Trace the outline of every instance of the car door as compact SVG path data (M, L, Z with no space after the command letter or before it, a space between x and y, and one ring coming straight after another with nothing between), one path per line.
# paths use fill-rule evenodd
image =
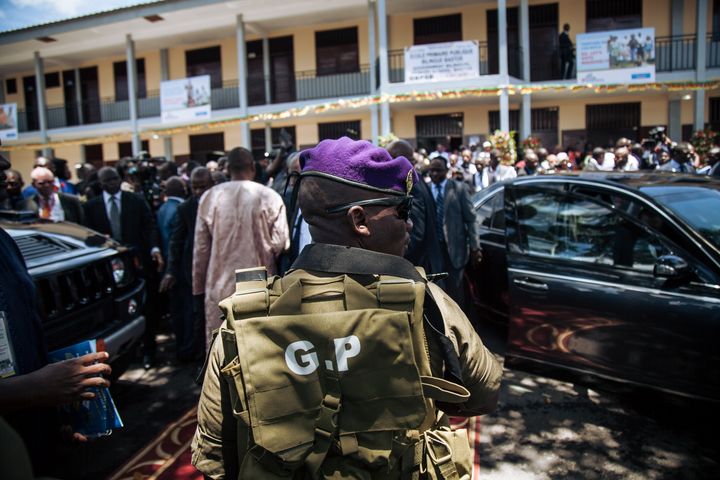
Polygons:
M508 321L508 299L505 228L504 194L503 187L495 189L493 194L481 200L475 208L476 216L476 225L483 254L483 259L479 266L475 267L471 262L466 269L466 273L472 299L481 320L489 320L504 324Z
M605 378L700 396L718 398L717 326L720 322L720 297L711 285L702 282L697 276L681 280L656 277L654 268L659 258L670 254L679 255L693 265L696 261L665 237L651 230L610 204L590 197L531 185L508 185L505 189L505 208L507 213L507 253L510 317L508 337L508 364L521 363L545 371L552 370L582 378L589 374L598 379ZM702 266L692 265L693 272L703 271Z

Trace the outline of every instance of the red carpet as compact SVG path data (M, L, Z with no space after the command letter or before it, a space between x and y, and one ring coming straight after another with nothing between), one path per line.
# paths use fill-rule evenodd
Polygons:
M191 465L190 444L196 428L196 408L193 408L176 422L169 425L161 434L129 460L127 464L122 467L109 478L112 480L202 480L204 476Z
M191 464L190 444L196 427L196 408L193 408L176 422L170 425L154 440L130 459L128 463L111 476L109 480L202 480L203 476ZM475 451L473 479L479 478L480 424L480 416L470 418L451 418L452 428L467 428L471 446Z

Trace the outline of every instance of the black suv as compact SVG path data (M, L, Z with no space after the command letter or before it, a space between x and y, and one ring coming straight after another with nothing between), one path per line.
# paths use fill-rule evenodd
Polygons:
M126 369L135 348L141 339L145 328L145 318L142 314L145 301L145 282L138 274L138 262L132 250L122 246L93 231L76 224L67 222L51 223L33 219L18 221L19 217L7 212L0 212L0 227L7 231L18 245L37 288L38 311L43 325L49 351L90 339L99 339L109 354L115 378Z

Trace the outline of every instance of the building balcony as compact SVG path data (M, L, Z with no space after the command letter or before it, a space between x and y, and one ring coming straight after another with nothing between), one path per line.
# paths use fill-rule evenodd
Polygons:
M294 72L290 75L276 75L267 79L262 76L252 76L248 78L248 102L250 106L264 105L268 104L265 94L266 85L270 87L270 104L298 102L310 100L365 95L370 94L370 81L369 66L361 65L358 71L338 74L320 75L315 71L304 71ZM55 129L109 122L130 121L129 101L109 98L99 100L83 100L79 106L77 102L50 106L46 109L48 129ZM220 87L212 88L211 99L212 110L221 110L239 108L239 99L238 80L225 80ZM160 91L150 91L145 98L138 98L138 119L160 117ZM18 110L18 126L20 132L39 131L39 120L34 110Z
M257 106L366 95L371 93L369 65L359 65L356 71L333 74L321 74L313 70L292 72L286 75L277 74L267 77L260 75L251 75L248 79L247 89L249 106ZM87 100L60 105L52 105L47 108L48 130L103 123L129 121L130 117L128 99L103 98L96 100ZM696 67L697 35L655 37L655 63L657 73L692 72ZM213 110L237 109L240 105L237 79L231 79L212 89L211 101ZM478 42L479 75L483 76L499 74L497 46L485 42ZM391 84L402 84L405 80L404 49L388 51L389 79ZM160 118L160 91L147 91L147 96L138 100L138 118ZM706 38L706 65L708 69L720 68L720 33L709 33ZM510 76L522 80L522 48L510 45L508 49L508 68ZM18 111L18 126L20 132L39 131L39 120L36 112L27 109ZM377 64L375 84L379 87L379 64Z

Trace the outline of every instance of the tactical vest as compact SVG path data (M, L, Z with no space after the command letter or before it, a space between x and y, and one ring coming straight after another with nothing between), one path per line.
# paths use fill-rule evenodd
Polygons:
M240 479L429 478L470 479L472 458L465 430L452 431L437 417L436 402L461 403L469 398L469 392L460 385L432 376L423 315L425 284L405 278L377 275L365 287L347 275L320 277L303 270L294 270L284 277L265 278L265 268L236 271L236 292L218 305L226 318L219 332L225 355L220 374L230 387L232 411L236 418Z

